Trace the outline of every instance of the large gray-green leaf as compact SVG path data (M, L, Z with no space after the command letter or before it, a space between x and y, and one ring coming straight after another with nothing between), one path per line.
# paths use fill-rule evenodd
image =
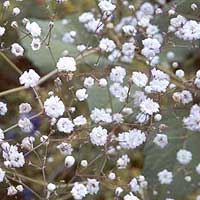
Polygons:
M163 133L167 134L169 140L169 144L163 149L156 146L153 142L154 137L158 131L154 131L150 133L148 141L145 146L145 160L143 172L149 183L149 191L150 199L155 199L164 200L167 198L173 198L177 200L183 200L187 199L187 196L193 193L199 188L198 183L200 180L200 176L195 172L195 168L200 161L199 153L200 151L200 133L193 133L185 129L182 122L183 116L188 116L188 111L184 110L177 109L177 110L168 109L167 111L162 113L164 117L162 122L166 124L168 127ZM180 165L176 159L176 155L177 151L182 148L186 149L192 152L193 157L192 162L184 167ZM164 169L166 169L173 172L174 178L172 185L160 185L158 180L157 173ZM189 182L185 181L183 177L190 175L193 181ZM153 190L157 190L158 194L157 196L153 196Z

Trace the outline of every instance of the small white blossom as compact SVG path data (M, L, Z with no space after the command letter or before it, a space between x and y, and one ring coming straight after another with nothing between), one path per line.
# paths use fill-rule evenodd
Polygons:
M130 161L130 157L129 159L128 155L124 154L126 155L122 155L117 161L117 165L118 169L125 169Z
M98 146L102 146L106 144L108 135L107 132L108 131L100 126L97 127L93 128L91 132L90 133L90 139L92 143L93 144Z
M54 118L59 118L57 117L62 116L65 110L65 107L63 103L60 99L60 98L56 96L52 96L50 97L44 102L44 106L45 112L49 117Z
M0 102L0 116L4 116L7 112L8 111L7 106L7 104L2 102Z
M71 155L73 151L73 149L71 145L72 144L70 144L63 142L61 144L57 145L57 147L63 155Z
M18 57L19 56L23 56L24 52L24 50L22 46L21 46L17 43L13 43L11 46L11 53Z
M57 123L57 127L60 132L69 133L71 133L74 129L74 125L70 119L66 118L60 118Z
M86 185L88 193L92 195L97 194L99 190L99 182L95 179L89 179L88 177L87 182L87 187Z
M59 72L63 72L61 71L68 72L72 72L76 71L76 62L74 58L72 57L63 57L59 59L56 66L57 67Z
M52 192L56 190L56 185L52 183L49 183L47 186L48 191Z
M103 51L108 52L112 52L116 47L115 43L111 40L107 38L103 38L103 40L102 38L99 44L100 49Z
M20 84L25 86L26 88L30 87L34 87L38 84L40 77L33 69L29 69L29 71L25 71L19 78Z
M115 10L116 6L110 2L106 0L101 0L98 5L102 12L106 14L107 15L109 15Z
M120 66L116 66L115 68L112 68L110 75L110 79L114 82L124 83L123 82L123 81L126 75L126 70Z
M163 148L168 144L168 140L167 135L163 134L157 134L153 141L153 142L161 148Z
M135 84L139 87L145 87L148 81L148 76L147 78L146 74L139 72L133 72L132 75L131 79L133 82Z
M86 124L87 123L87 119L82 115L79 116L74 119L73 120L74 125L75 123L75 126L81 126Z
M173 176L172 172L169 171L165 169L164 170L158 173L159 182L162 184L171 184L173 180Z
M80 89L79 88L76 92L76 96L79 101L83 101L88 98L88 94L86 93L86 89L84 88Z
M0 183L3 182L5 176L5 172L0 168Z
M6 29L4 27L0 26L0 37L4 35Z
M18 125L21 129L22 131L26 133L31 133L29 132L33 131L34 127L32 123L29 119L25 117L26 118L23 118L18 121Z
M143 101L140 105L140 107L141 111L149 115L153 115L155 113L159 112L159 108L160 108L159 104L153 101L152 99L148 98L147 99Z
M176 157L176 158L180 164L185 165L189 164L192 159L192 153L190 151L183 149L181 149L177 152Z
M69 157L68 155L65 159L65 166L68 168L72 167L75 163L75 158L74 157L69 155Z
M41 45L41 40L38 38L33 38L32 42L31 43L31 47L33 51L36 51L40 49Z
M19 105L19 113L21 114L25 114L30 112L32 108L30 104L28 103L23 103Z
M29 21L26 25L26 30L34 37L39 37L41 34L41 29L39 25L35 22L30 23Z
M80 200L84 198L88 193L86 186L85 186L81 183L75 182L75 183L71 191L71 193L74 199L76 200Z
M91 77L87 77L86 79L85 77L84 83L84 87L87 88L91 88L94 84L94 79Z

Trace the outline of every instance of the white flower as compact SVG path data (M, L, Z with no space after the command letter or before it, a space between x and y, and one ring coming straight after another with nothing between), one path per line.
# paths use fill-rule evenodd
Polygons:
M142 42L144 46L144 47L141 52L147 59L150 59L156 56L156 53L157 55L160 51L160 49L161 45L157 39L148 38L143 40L142 41Z
M115 190L115 195L119 197L120 195L123 191L124 190L120 187L117 187Z
M137 31L135 27L132 25L126 25L122 27L123 32L126 34L132 36L130 35L135 36Z
M72 144L70 144L63 142L61 144L57 145L57 147L63 155L71 155L73 151L73 149L71 145Z
M133 178L129 184L131 188L131 191L135 192L133 193L139 192L140 188L140 187L136 178Z
M116 66L115 68L112 68L110 75L110 79L114 82L124 83L123 82L123 81L126 75L126 70L120 66Z
M65 165L68 169L69 168L73 166L75 162L75 158L74 157L69 155L69 157L68 155L65 159Z
M94 79L91 77L87 77L86 79L85 77L84 83L84 87L89 88L91 88L94 84Z
M165 92L170 82L170 78L169 75L159 70L156 70L155 68L151 70L152 76L153 78L151 82L150 81L151 92Z
M87 47L85 45L81 44L82 45L77 45L77 50L80 52L84 52L82 51L86 50Z
M62 116L65 110L65 107L63 103L60 99L60 98L56 96L52 96L50 97L44 102L44 106L45 112L49 117L54 118L59 118L57 117Z
M82 23L86 23L94 19L94 17L93 13L89 12L86 12L82 13L79 17L79 21Z
M142 4L140 8L141 11L146 15L150 15L150 16L154 14L154 6L148 2L146 2Z
M106 87L107 85L107 80L105 78L101 78L99 81L100 88L101 87Z
M183 78L185 74L183 70L182 69L178 69L178 71L177 69L175 73L177 77L182 78Z
M4 140L5 137L4 134L3 130L0 128L0 143L3 139Z
M31 47L33 51L36 51L40 49L41 45L41 40L38 38L33 38L32 42L31 43Z
M81 160L80 166L81 165L83 167L87 167L88 165L88 164L87 160Z
M113 122L118 123L116 124L123 123L124 119L123 120L123 115L120 113L114 113L113 116Z
M5 172L0 168L0 183L3 182L5 176Z
M10 196L17 194L18 191L17 190L15 187L11 185L11 187L10 185L7 189L7 195Z
M28 70L30 71L25 71L19 78L20 84L25 86L26 88L30 87L34 87L38 84L40 77L33 69Z
M133 195L134 194L130 192L129 194L125 195L123 199L126 200L139 200L139 198L137 196Z
M196 167L196 171L200 176L200 162Z
M80 89L79 88L76 92L76 96L79 101L83 101L88 98L88 94L86 93L86 89L84 88Z
M97 33L97 34L101 32L103 29L104 25L101 21L100 19L94 19L89 21L87 21L89 22L84 25L85 27L88 31L89 32Z
M88 193L86 186L83 185L83 184L76 182L73 187L71 191L72 195L75 200L80 200L84 198Z
M157 114L154 116L154 120L157 121L161 121L162 117L162 115L161 114Z
M28 103L21 103L19 106L19 113L21 114L25 114L30 112L32 108L30 104Z
M130 42L126 42L128 43L124 43L122 46L122 51L123 55L124 55L131 59L132 60L134 56L135 52L135 50L136 46L132 43Z
M189 103L192 102L193 99L192 94L191 92L187 90L183 90L182 92L175 92L172 97L173 97L174 101L184 104L184 105Z
M134 130L129 130L129 132L126 132L120 133L117 140L118 140L121 147L125 149L134 149L142 144L146 141L146 137L145 135L141 130L137 129L132 129Z
M149 115L142 112L141 112L137 114L136 117L137 122L142 124L143 123L147 122L149 119Z
M10 5L10 1L6 0L8 1L5 1L3 4L3 6L6 10Z
M153 142L161 148L164 148L168 143L168 139L167 135L163 134L157 134L153 141Z
M173 176L172 172L169 171L165 169L164 170L158 173L158 178L160 183L163 184L171 184L173 180Z
M22 185L17 185L16 188L19 192L23 192L24 189Z
M4 27L0 26L0 37L4 35L6 29Z
M94 108L92 111L90 116L93 122L94 121L96 123L102 122L107 123L111 123L112 121L112 117L110 113L103 109Z
M31 22L33 23L28 22L26 25L26 29L33 37L37 37L41 35L41 29L39 25L35 22Z
M93 144L98 146L102 146L106 144L108 135L107 132L108 131L100 126L93 128L91 133L90 131L90 139L92 143Z
M75 42L76 34L76 32L75 31L71 31L69 32L65 32L63 36L62 41L66 43L71 43L71 44Z
M104 38L100 40L99 46L102 51L108 52L112 52L116 47L115 43L113 42L114 41L107 38Z
M196 87L200 89L200 71L199 69L196 73L196 77L194 83L196 86Z
M115 83L111 85L109 89L112 95L119 99L120 102L124 102L126 100L128 93L129 90L127 86L124 86L124 88L121 84L120 86L120 83Z
M72 57L63 57L59 59L57 63L57 64L56 68L57 67L59 72L65 71L66 72L72 72L76 71L76 62L74 58Z
M7 167L12 167L16 168L23 167L23 166L25 163L25 161L24 156L22 152L20 154L18 151L18 147L13 145L9 145L6 141L5 143L3 143L1 147L2 147L3 151L3 158L5 159L4 164Z
M33 131L34 127L32 123L29 119L25 117L26 118L23 118L18 121L18 125L21 129L22 131L26 133L31 133L29 132Z
M82 115L79 116L74 119L73 120L74 125L75 123L75 126L81 126L86 124L87 123L87 119Z
M185 165L189 164L192 159L192 153L190 151L183 149L181 149L177 152L176 157L176 158L180 164Z
M190 130L199 132L200 130L200 106L196 104L194 105L193 105L190 111L190 115L186 118L183 119L184 124L186 127L186 128Z
M57 123L57 127L60 132L69 133L71 133L74 129L74 125L71 120L70 120L67 118L60 118Z
M24 50L22 46L21 46L17 43L13 43L11 46L11 53L15 55L16 56L23 56Z
M187 20L186 19L186 18L180 15L179 15L176 17L171 19L170 22L171 26L176 27L174 28L179 28L185 24Z
M15 15L16 16L20 14L20 9L18 7L14 7L16 8L13 8L13 13L12 11L13 15Z
M139 87L145 87L148 81L148 76L147 78L146 74L139 72L133 72L132 75L131 79L133 82L135 84Z
M56 187L56 185L52 183L49 183L47 186L48 191L52 192L55 191Z
M2 102L0 102L0 116L4 116L7 112L8 111L7 106L7 104Z
M143 101L140 105L140 110L146 114L150 115L154 115L152 114L159 112L159 108L160 108L159 104L153 101L152 99L148 98L147 99Z
M87 181L87 185L86 185L88 193L92 195L97 194L99 190L99 182L95 179L89 179L88 177Z
M101 0L98 5L102 12L103 13L105 13L107 15L113 14L111 13L115 10L116 6L110 2L106 0Z
M114 172L110 172L108 176L109 179L111 180L115 180L116 178L116 174Z
M156 34L160 32L159 31L158 26L153 25L149 24L146 30L147 35L150 37L151 37Z
M122 155L117 161L117 165L118 169L125 169L130 161L130 157L129 159L128 155L124 154L126 155Z
M21 147L26 149L29 150L33 149L33 144L35 140L35 138L31 136L30 137L26 137L22 140L21 145Z

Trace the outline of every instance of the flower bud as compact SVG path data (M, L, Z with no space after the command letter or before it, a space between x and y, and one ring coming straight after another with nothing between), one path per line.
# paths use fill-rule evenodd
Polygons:
M65 159L65 165L68 169L69 168L73 166L75 162L75 158L72 156L67 156Z

